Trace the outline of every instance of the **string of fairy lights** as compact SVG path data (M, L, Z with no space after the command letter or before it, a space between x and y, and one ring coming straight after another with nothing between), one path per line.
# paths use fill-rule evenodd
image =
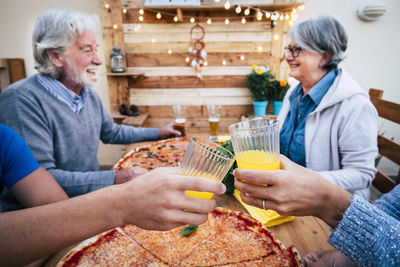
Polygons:
M276 11L264 10L260 8L251 6L236 5L234 8L235 10L236 16L228 16L216 18L207 17L203 16L196 16L178 15L178 14L166 11L157 10L150 8L140 8L138 11L138 22L144 22L144 17L145 11L148 12L153 13L156 19L159 20L164 17L172 19L175 23L182 22L187 19L192 23L201 21L205 21L209 25L213 23L213 20L223 20L226 25L230 24L231 20L240 20L243 25L249 20L255 18L259 21L266 20L273 22L280 21L287 21L291 27L297 19L298 12L304 9L304 5L300 5L292 8ZM229 1L225 1L224 8L229 11L232 7ZM121 10L123 14L127 14L128 9L125 7ZM110 10L110 4L105 3L105 8ZM114 23L113 28L118 30L118 25ZM220 2L220 0L215 0L216 3ZM270 25L274 26L274 22Z
M171 19L174 23L185 22L189 22L193 24L198 23L206 23L208 26L214 22L223 21L227 26L233 21L239 21L243 24L245 24L249 21L256 21L260 22L265 21L269 21L272 29L279 21L287 22L289 26L292 26L297 19L298 13L304 9L304 5L302 4L291 8L276 10L265 10L258 7L243 5L238 5L232 6L229 0L227 0L224 5L224 10L230 10L234 9L234 16L213 17L207 16L193 16L170 12L172 11L159 10L147 7L141 8L137 11L137 25L134 26L135 33L141 29L141 23L145 21L145 12L147 20L149 18L149 14L158 20L164 19L166 20ZM192 56L186 54L185 61L186 63L190 64L192 60ZM128 9L124 7L120 10L125 16L128 12ZM227 65L227 60L223 59L222 58L221 63L223 66ZM110 10L111 6L107 3L105 3L104 8ZM260 46L257 47L257 52L263 52L263 48ZM119 29L118 24L113 24L114 31ZM168 55L172 55L173 51L170 47L167 52ZM279 35L276 34L272 37L276 40L279 40ZM240 60L244 62L245 56L240 54ZM207 66L208 64L206 60L202 64L202 66ZM151 42L155 43L156 39L152 37ZM222 0L213 0L218 3Z

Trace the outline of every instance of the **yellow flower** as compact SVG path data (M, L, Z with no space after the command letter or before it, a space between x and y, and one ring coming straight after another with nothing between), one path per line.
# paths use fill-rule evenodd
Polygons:
M257 72L257 74L261 75L262 73L263 75L264 71L263 69L259 69L255 72Z
M287 84L287 82L282 80L280 82L280 86L283 87L285 87Z
M251 68L253 70L257 69L259 67L256 65L252 65Z

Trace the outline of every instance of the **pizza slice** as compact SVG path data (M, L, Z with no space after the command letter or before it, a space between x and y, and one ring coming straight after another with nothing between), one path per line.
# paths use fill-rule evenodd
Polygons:
M97 240L93 242L72 251L57 265L58 267L87 266L155 266L153 267L162 266L168 266L138 245L117 230L113 229L101 235L97 236Z
M153 255L169 265L175 265L174 263L181 261L181 258L190 253L196 247L198 242L206 238L209 234L207 227L202 228L200 227L188 236L182 236L182 231L186 226L178 227L168 231L157 231L145 230L133 225L127 225L122 228L123 232L128 235L146 250L152 253Z
M208 227L209 236L198 243L192 254L188 254L186 258L180 260L174 264L202 266L219 265L229 263L238 263L246 261L259 259L270 255L274 255L280 252L280 248L270 233L260 225L257 221L246 215L226 209L217 208L211 215L212 227ZM199 229L203 226L202 224Z

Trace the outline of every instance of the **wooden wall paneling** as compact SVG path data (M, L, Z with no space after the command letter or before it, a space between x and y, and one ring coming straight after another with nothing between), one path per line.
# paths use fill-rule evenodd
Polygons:
M246 77L245 75L239 75L229 76L228 80L225 75L220 75L218 76L203 76L203 79L200 79L195 76L153 76L149 77L143 76L138 79L128 79L129 84L128 85L129 88L194 88L199 88L234 87L246 87L245 83Z
M185 61L185 59L190 53L176 53L172 47L172 54L165 53L153 53L127 54L127 67L134 67L167 66L187 66L190 64ZM222 59L226 59L227 65L240 66L248 66L252 64L263 65L268 65L270 58L270 51L266 52L257 52L249 53L251 52L241 53L233 53L227 52L213 53L207 52L207 58L208 66L221 66ZM240 59L242 55L245 59Z
M131 89L130 99L130 103L140 106L147 105L153 106L164 105L173 105L177 104L190 105L205 105L209 104L230 105L247 105L252 103L249 91L247 88L203 88L193 89L188 89Z
M239 118L245 114L251 114L253 109L252 105L222 105L221 112L221 118ZM152 118L174 118L173 110L171 105L165 106L166 105L158 106L148 106L144 105L139 107L139 111L144 112L150 113ZM200 106L187 106L187 119L202 118L208 118L207 108L204 104Z
M100 0L101 10L101 20L103 32L103 42L105 54L105 62L107 70L111 69L110 68L110 60L109 55L113 52L112 47L117 45L121 47L121 53L125 53L122 17L122 8L120 0ZM110 108L112 113L117 112L119 105L123 103L128 104L129 96L127 77L108 77L108 84L110 103ZM110 6L109 10L104 7L107 2ZM118 28L116 29L112 28L115 23Z
M173 51L177 53L187 53L189 45L189 43L183 42L172 42L170 43L126 43L125 48L127 53L167 53L168 49L173 48ZM210 42L206 43L206 53L219 52L225 52L227 51L235 53L254 52L258 51L258 47L261 46L267 49L271 47L271 42L264 42L266 43L258 42Z
M195 76L196 74L192 67L178 67L172 66L170 67L129 67L126 72L132 75L143 75L147 77L156 76ZM202 76L217 76L222 75L227 76L246 75L251 72L251 66L210 66L202 68Z

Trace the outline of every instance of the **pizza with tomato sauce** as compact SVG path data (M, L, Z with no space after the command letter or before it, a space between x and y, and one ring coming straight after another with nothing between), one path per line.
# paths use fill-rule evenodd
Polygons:
M145 169L150 171L151 170L160 167L169 167L178 166L181 160L183 159L184 153L189 142L189 138L172 138L153 143L142 147L138 147L134 148L121 158L117 163L114 169L118 171L123 169L137 166Z
M134 225L125 225L118 230L114 229L101 235L95 240L73 250L59 262L58 267L82 266L233 266L301 266L298 254L293 247L286 248L260 223L248 215L225 208L217 208L210 214L207 222L201 225L188 235L182 234L187 226L183 226L167 231L158 231L144 230Z

